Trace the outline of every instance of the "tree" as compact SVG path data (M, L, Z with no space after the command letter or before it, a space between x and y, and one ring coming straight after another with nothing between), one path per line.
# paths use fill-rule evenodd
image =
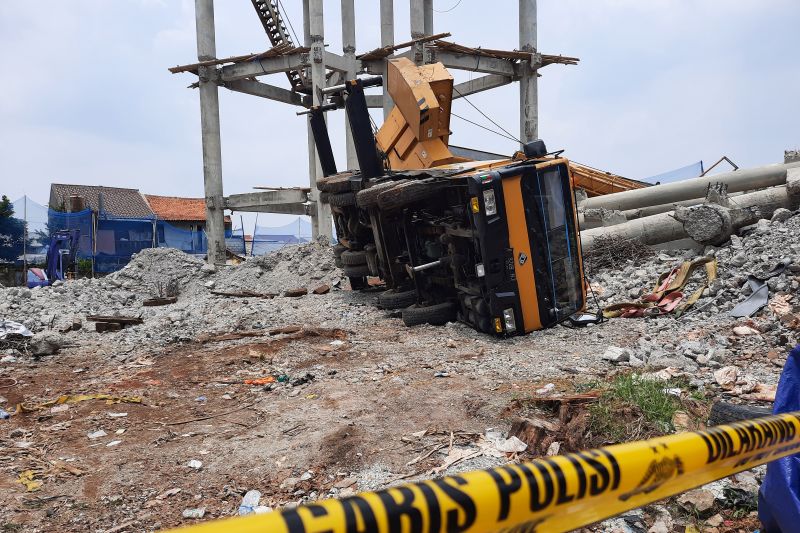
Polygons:
M13 205L7 196L3 195L0 201L0 262L15 262L23 253L23 246L25 231L25 221L13 217L14 211Z

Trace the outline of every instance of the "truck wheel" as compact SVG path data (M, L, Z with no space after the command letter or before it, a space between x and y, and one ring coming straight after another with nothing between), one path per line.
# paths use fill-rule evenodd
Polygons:
M356 200L358 206L364 209L370 208L378 205L378 195L390 189L396 185L407 182L409 180L400 180L396 181L389 181L376 184L368 188L362 190L357 193Z
M441 185L431 180L427 180L411 181L401 184L382 192L378 196L378 203L380 207L387 210L400 208L405 206L428 198L434 195L440 191Z
M409 327L422 324L443 325L455 319L456 313L456 306L452 303L447 302L428 306L423 306L413 305L402 310L402 318L405 325Z
M333 248L333 252L335 257L340 257L344 251L348 250L349 249L345 246L341 244L336 244L331 248Z
M348 172L325 177L323 183L323 190L330 193L341 193L351 191L351 184L350 179L353 174Z
M773 411L769 408L734 404L723 402L716 402L711 409L708 420L708 425L713 426L752 419L771 415Z
M348 250L343 252L340 256L343 265L348 266L354 266L366 264L367 260L366 253L362 251L352 251Z
M382 309L386 309L390 310L395 309L402 309L415 304L417 300L416 290L402 291L389 290L382 293L378 296L378 307Z
M342 268L344 275L350 278L361 278L366 277L370 275L369 267L365 264L358 265L344 265Z
M329 199L330 193L326 192L320 192L319 197L321 203L329 203Z
M356 202L355 199L355 192L344 192L342 193L331 193L328 199L328 203L332 206L337 207L345 207L354 206Z

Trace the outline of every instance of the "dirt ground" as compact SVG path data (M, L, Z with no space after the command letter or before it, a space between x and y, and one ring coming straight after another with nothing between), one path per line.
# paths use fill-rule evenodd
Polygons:
M188 509L205 508L204 520L235 515L246 490L257 489L262 493L261 504L271 507L384 487L398 481L497 465L504 460L478 456L437 472L450 447L474 442L490 427L509 430L517 401L550 384L553 391L574 391L577 384L607 377L613 368L600 357L606 345L629 346L655 326L651 321L615 321L579 331L562 327L501 341L456 324L405 329L396 314L372 307L373 294L329 293L321 315L277 332L268 328L224 334L202 334L193 341L161 347L138 347L135 359L116 360L107 345L99 356L96 345L68 347L56 356L21 360L0 377L0 393L11 407L21 402L31 410L0 423L0 531L143 531L196 523L182 514ZM41 403L79 394L108 394L116 400L92 399L47 407ZM246 380L277 376L276 383L250 385ZM30 492L19 478L27 473L39 488ZM230 299L227 305L249 305L245 299ZM356 312L358 329L345 329ZM697 326L695 335L706 336L705 325ZM306 300L299 298L297 313L301 313ZM189 461L201 461L201 468L190 468ZM102 429L106 435L89 438ZM424 437L412 435L426 429Z

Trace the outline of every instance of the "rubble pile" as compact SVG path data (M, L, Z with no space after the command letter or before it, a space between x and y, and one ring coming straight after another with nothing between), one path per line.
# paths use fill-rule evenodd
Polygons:
M681 317L669 315L645 319L654 321L644 336L623 355L609 353L605 359L634 366L675 367L692 372L701 367L720 368L731 361L731 346L734 342L736 353L760 352L785 354L798 338L797 322L791 320L800 310L800 301L795 301L800 282L800 244L789 237L800 233L800 217L784 210L776 213L772 220L762 220L734 235L728 243L720 247L707 247L699 254L693 251L662 252L652 257L613 266L597 271L591 280L601 307L637 299L653 290L660 275L685 261L691 261L703 256L717 258L717 279L704 289L701 298ZM769 288L770 304L750 318L735 319L729 315L731 310L752 293L748 275L762 276L770 272L781 272L765 281ZM688 339L684 332L702 326L710 332L706 338ZM683 292L690 295L705 279L697 273ZM745 325L747 329L733 330L737 324ZM782 364L783 359L775 359L775 365Z
M280 297L287 290L297 288L313 289L324 284L335 287L340 284L341 276L329 247L319 243L291 247L232 266L217 268L179 250L164 248L147 249L135 255L126 267L104 278L57 282L51 287L29 289L22 287L0 288L0 317L7 317L23 324L36 334L31 343L31 355L52 355L65 345L90 342L114 343L114 354L123 356L136 350L194 339L199 333L224 332L281 325L294 322L305 323L310 316L307 310L298 310L294 300ZM142 317L144 323L127 327L117 332L97 334L94 327L74 327L93 315ZM214 291L248 291L252 293L279 295L273 300L250 298L246 303L214 294ZM141 304L149 298L177 295L177 303L149 308ZM163 294L172 290L176 294Z

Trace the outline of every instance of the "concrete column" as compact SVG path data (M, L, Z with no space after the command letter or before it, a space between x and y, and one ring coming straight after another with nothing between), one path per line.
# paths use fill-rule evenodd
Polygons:
M425 33L425 0L410 0L410 30L412 39L424 37ZM424 64L424 47L422 43L418 43L413 46L414 58L414 62L418 65Z
M322 103L319 90L325 87L326 81L326 69L324 61L324 31L323 0L305 0L303 4L308 6L308 35L310 39L312 98L314 106ZM312 218L312 234L315 239L320 236L332 237L332 227L330 206L320 201L315 180L323 174L317 157L314 157L310 172L311 176L310 185L317 204L317 216Z
M380 0L380 16L381 38L381 47L390 46L394 44L394 11L393 0ZM386 83L384 83L383 90L383 102L384 118L386 118L394 105L386 87ZM386 61L384 61L383 75L384 81L388 80Z
M226 260L226 253L224 235L224 207L221 156L219 105L216 67L201 67L198 72L200 97L204 184L204 191L206 203L206 230L208 245L207 261L211 264L224 265ZM214 13L213 0L195 0L198 61L216 59Z
M538 127L538 76L535 63L531 61L522 61L520 65L520 138L524 144L539 138ZM527 52L535 53L537 48L537 7L536 0L519 0L519 50Z
M343 55L348 65L348 69L346 76L347 80L356 78L357 73L356 58L355 54L356 50L356 42L355 19L354 0L341 0L342 32ZM346 143L347 169L354 169L358 168L358 161L356 153L351 130L346 115L344 115L346 135Z
M433 0L424 0L423 7L424 5L424 34L428 36L433 34Z

